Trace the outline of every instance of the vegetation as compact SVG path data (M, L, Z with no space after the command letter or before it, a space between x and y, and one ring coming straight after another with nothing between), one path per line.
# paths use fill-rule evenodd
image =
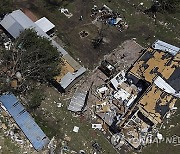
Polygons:
M180 1L178 0L160 0L158 1L160 5L160 9L164 11L173 12L179 7L180 3Z
M12 11L12 8L13 0L0 0L0 16L3 14L7 13Z
M179 10L177 9L180 8L180 1L178 0L157 0L159 1L154 1L153 4L150 9L146 10L148 13L148 11L153 13L160 12L166 12L173 13Z
M32 92L30 101L28 105L28 108L31 110L37 109L41 104L41 103L45 96L44 97L44 93L42 89L36 89Z
M1 80L7 80L7 78L10 82L15 79L18 79L20 82L19 90L22 89L24 90L24 86L28 81L32 80L36 81L45 82L49 79L51 79L58 74L59 74L60 70L60 65L59 67L61 60L59 54L59 53L56 48L51 45L51 41L50 41L45 38L38 36L34 30L28 29L29 30L25 30L15 42L16 43L12 46L11 50L3 50L2 53L2 60L3 58L2 64L5 69L5 71L2 76ZM18 72L18 77L17 75Z

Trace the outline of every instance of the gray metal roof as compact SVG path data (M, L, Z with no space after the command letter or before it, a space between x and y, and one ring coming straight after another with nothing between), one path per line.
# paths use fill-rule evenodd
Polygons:
M21 10L18 10L14 11L10 14L5 16L3 20L0 23L14 38L17 38L20 34L23 31L27 28L29 28L34 25L33 21L28 18Z
M7 94L0 96L0 101L14 119L25 135L29 140L32 144L34 148L38 151L43 149L43 147L44 147L49 143L49 139L48 138L36 123L29 113L27 112L23 106L13 94Z
M48 36L43 30L28 17L20 10L16 10L11 13L5 16L3 20L0 23L14 38L17 38L20 34L20 33L26 29L31 28L32 28L36 31L38 35L45 37L50 40L52 41L52 45L54 45L62 55L68 54L64 49Z
M63 88L66 89L74 80L80 76L85 73L86 69L83 67L82 67L78 70L76 71L78 72L72 73L69 72L62 78L60 83Z
M75 112L77 112L82 111L82 110L84 106L87 94L87 91L83 91L85 92L75 92L75 94L74 94L68 107L68 110Z
M164 51L169 53L173 55L174 56L178 53L180 52L180 48L177 47L167 43L160 40L156 40L153 44L152 46L154 49Z

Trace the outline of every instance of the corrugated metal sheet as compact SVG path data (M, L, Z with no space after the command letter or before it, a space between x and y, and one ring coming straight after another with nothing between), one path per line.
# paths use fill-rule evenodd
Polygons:
M74 80L80 76L85 73L86 69L83 67L81 67L77 72L73 73L68 72L68 73L62 78L60 83L63 88L66 89Z
M176 92L168 83L159 76L158 76L154 82L156 86L157 86L164 91L170 94L175 94Z
M173 55L174 56L178 53L180 52L180 48L177 47L162 41L158 40L157 40L153 43L152 48L153 48L157 50L159 50L167 52Z
M75 112L77 112L82 111L82 110L84 106L87 94L87 91L83 92L75 92L75 94L74 94L68 107L68 110Z
M13 94L5 94L0 97L0 102L2 102L3 106L7 109L10 114L14 119L23 132L32 144L34 148L38 151L43 149L43 147L47 145L49 143L49 139L48 138L36 123L29 113L27 112L23 106Z

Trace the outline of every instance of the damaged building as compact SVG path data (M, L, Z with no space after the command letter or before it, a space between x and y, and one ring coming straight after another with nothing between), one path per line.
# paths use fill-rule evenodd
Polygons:
M44 133L31 116L26 110L16 97L13 94L9 93L10 94L5 94L0 96L0 103L5 107L7 111L12 117L15 121L24 134L31 143L34 148L38 151L42 150L42 149L48 145L50 141L49 139Z
M82 66L69 55L58 43L51 38L51 35L54 31L55 25L48 20L48 19L44 17L34 22L20 10L16 10L11 13L6 15L0 23L1 26L7 34L11 36L12 39L16 39L20 34L22 32L26 29L31 28L29 29L33 29L38 33L36 34L46 38L51 41L52 45L57 48L58 51L64 62L65 67L64 65L63 67L64 71L58 76L54 78L51 82L60 92L64 92L70 89L86 71L86 69Z
M142 54L129 69L120 71L119 73L109 75L109 78L105 85L103 85L97 89L97 95L100 101L96 101L96 115L104 121L109 127L110 132L113 134L120 134L121 138L131 147L135 149L139 149L146 144L146 139L149 134L151 134L152 130L156 128L158 124L161 124L163 120L170 110L172 110L178 98L180 98L180 66L179 68L180 60L180 48L174 46L159 40L158 40L150 47L144 49ZM101 70L104 71L104 70L101 65Z

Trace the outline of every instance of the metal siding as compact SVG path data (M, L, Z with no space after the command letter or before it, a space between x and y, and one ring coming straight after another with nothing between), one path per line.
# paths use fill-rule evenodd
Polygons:
M83 67L81 67L77 72L73 73L68 72L61 80L60 82L61 86L65 89L77 78L80 77L84 72L85 74L86 69Z
M7 95L2 95L0 98L0 102L2 102L2 103L11 115L22 130L26 136L30 141L36 150L40 150L46 145L49 143L49 139L47 137L37 124L35 122L31 116L27 111L23 112L20 112L26 109L23 106L17 99L13 94L5 94Z
M21 25L24 29L28 28L33 25L34 25L34 22L28 17L20 10L15 10L17 11L13 11L11 14L11 15L14 19L14 21L15 19L17 23L21 24Z
M153 43L152 47L155 49L161 50L167 52L168 52L173 55L175 56L176 54L180 52L180 48L177 47L162 41L158 40L157 40Z

